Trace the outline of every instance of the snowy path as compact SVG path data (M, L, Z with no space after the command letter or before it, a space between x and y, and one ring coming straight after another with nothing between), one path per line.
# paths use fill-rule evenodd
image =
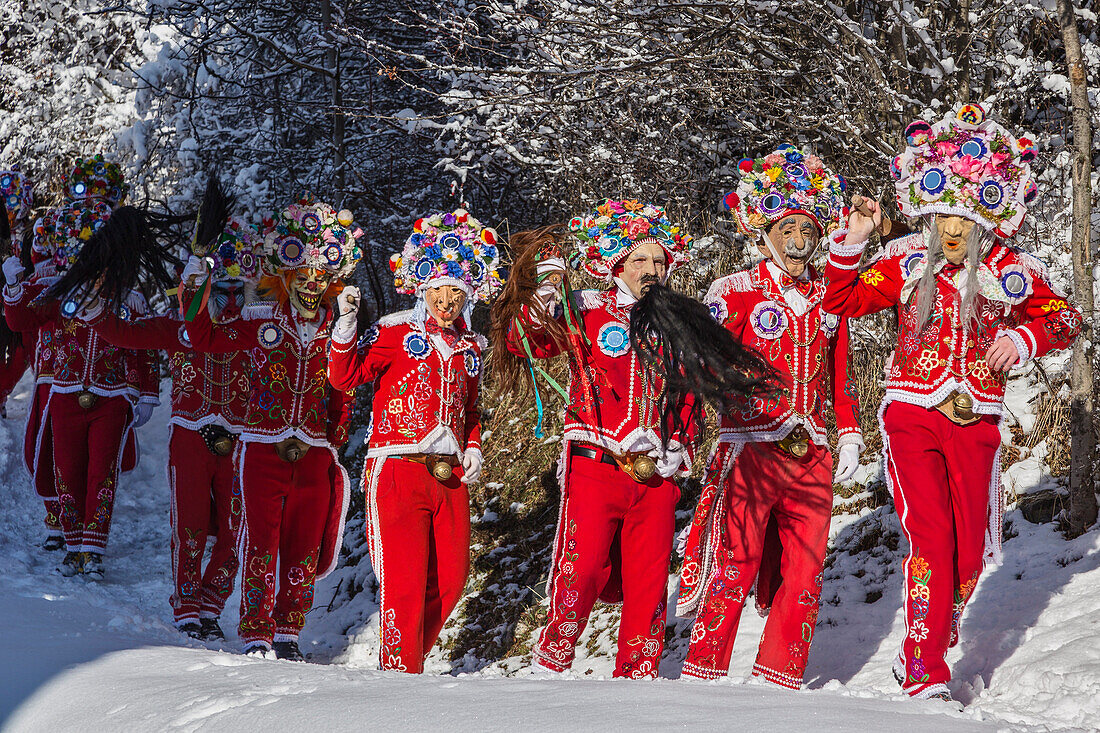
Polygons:
M1096 532L1067 545L1044 528L1026 527L1024 536L1007 544L1007 566L988 575L964 624L966 660L957 666L956 694L971 704L963 714L944 713L934 704L902 700L887 670L901 633L896 608L901 585L889 558L841 555L825 590L836 597L824 606L807 676L810 692L795 694L742 680L751 665L762 621L747 611L728 682L690 683L670 679L651 684L604 680L611 668L608 658L579 659L574 680L502 679L515 660L470 675L409 677L374 671L375 633L364 622L373 611L364 593L353 608L311 613L302 645L324 664L298 664L245 658L235 651L236 598L231 600L222 624L231 638L222 648L184 641L171 625L169 612L168 495L164 474L167 411L161 409L141 432L143 461L121 485L104 584L62 578L53 569L61 555L39 551L41 507L23 476L20 453L27 387L24 383L12 395L8 419L0 422L0 591L0 640L8 661L0 675L0 719L9 731L298 729L321 722L326 730L404 729L551 730L566 724L581 730L657 730L703 726L774 730L909 730L917 726L938 731L1092 729L1099 720L1100 648L1095 642L1100 609L1100 559ZM662 666L663 676L677 678L686 648L673 643ZM863 603L868 587L883 591L881 602ZM437 652L428 668L442 672L450 667ZM319 604L332 596L332 585L318 589Z

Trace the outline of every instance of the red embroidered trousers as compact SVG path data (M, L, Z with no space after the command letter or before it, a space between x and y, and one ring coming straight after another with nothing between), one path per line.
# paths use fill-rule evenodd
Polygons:
M45 506L45 525L49 535L63 535L60 519L61 508L58 501L54 474L52 432L45 412L50 395L51 385L47 383L35 386L32 402L28 410L28 418L24 443L24 460L37 495L42 499Z
M241 508L240 488L236 483L232 455L218 456L211 453L198 432L179 426L173 426L169 451L169 482L173 499L171 515L171 552L175 590L170 600L176 625L219 616L233 590L235 575L239 566L237 547ZM205 572L202 567L204 553L210 536L215 537Z
M904 567L906 633L899 658L905 670L903 690L917 697L935 685L944 685L951 677L945 658L947 650L957 642L960 617L982 571L988 518L990 485L1000 443L997 417L989 416L970 426L958 426L938 411L895 401L888 405L882 418L887 439L887 469L894 493L895 507L911 548Z
M123 396L99 397L89 409L80 407L76 393L55 393L50 396L49 417L53 438L53 460L57 494L60 507L60 521L68 550L102 553L106 548L110 527L124 441L132 418L131 404Z
M272 641L296 641L314 601L314 585L324 529L336 493L337 469L332 452L326 447L310 447L296 463L280 460L273 444L250 442L238 447L238 466L243 498L242 523L243 527L241 597L239 637L246 646L259 643L270 646Z
M425 659L438 637L446 620L461 598L469 570L470 515L468 489L460 480L461 467L445 482L438 482L423 464L395 457L384 459L377 481L373 505L368 514L368 531L378 538L380 546L375 548L375 570L380 583L380 607L381 629L380 668L415 673L422 673Z
M781 580L772 588L774 575L767 571L769 593L774 593L752 673L773 683L795 689L800 689L817 618L832 504L832 456L828 449L811 443L807 455L796 459L772 443L747 443L730 470L724 491L725 523L715 551L715 568L692 628L690 646L682 672L684 676L710 679L726 676L744 602L759 573L765 548L773 551L776 545L765 541L770 521L782 547L780 557L763 558L765 564L777 569Z
M592 607L610 579L621 580L622 606L614 677L655 678L663 648L666 619L666 593L675 523L675 506L681 492L675 483L656 475L645 483L637 483L615 466L584 457L570 457L558 526L550 586L551 603L549 617L534 651L538 663L557 672L570 668L575 658L575 644L586 626Z

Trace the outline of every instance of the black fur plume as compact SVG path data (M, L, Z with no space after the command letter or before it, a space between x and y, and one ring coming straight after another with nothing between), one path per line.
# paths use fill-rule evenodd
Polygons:
M216 175L212 174L209 179L198 212L191 248L192 254L203 255L208 253L226 225L232 209L236 203L236 197L227 192Z
M674 435L685 436L689 424L694 422L697 435L705 429L705 405L710 403L721 415L730 412L747 397L771 395L777 388L777 378L769 364L753 349L743 345L725 328L715 321L710 311L703 303L658 284L653 284L630 310L630 342L644 364L652 368L663 378L665 386L659 404L663 424L671 430L663 430L665 443ZM691 410L683 410L684 401L690 396L694 398Z
M172 252L176 242L159 240L144 211L131 206L122 206L114 211L104 225L83 245L75 262L46 293L47 297L63 299L72 295L78 306L89 302L97 295L105 300L108 307L118 312L131 290L142 290L142 285L157 286L167 289L175 285L175 278L169 274L171 268L183 264ZM162 221L167 222L178 217L159 215Z

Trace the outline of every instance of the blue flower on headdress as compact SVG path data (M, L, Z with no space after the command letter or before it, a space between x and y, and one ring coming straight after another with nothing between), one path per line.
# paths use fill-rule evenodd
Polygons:
M436 243L424 248L424 255L429 258L437 260L442 258L442 252L441 247Z
M233 257L235 253L235 249L232 244L224 243L219 247L218 252L219 256L225 259L229 259Z
M460 263L455 261L450 261L445 263L446 272L451 276L457 278L461 278L464 274Z
M410 238L411 243L416 246L420 246L423 241L424 237L423 233L414 233Z

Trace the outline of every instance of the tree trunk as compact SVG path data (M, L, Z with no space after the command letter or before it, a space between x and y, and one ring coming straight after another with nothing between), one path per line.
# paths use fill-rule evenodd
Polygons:
M1085 327L1074 348L1071 364L1071 420L1070 505L1064 523L1067 536L1077 536L1093 524L1097 517L1097 505L1093 475L1093 457L1095 445L1092 343L1093 285L1090 240L1091 185L1090 181L1092 136L1085 64L1083 59L1073 0L1057 0L1059 23L1064 43L1071 91L1073 130L1073 153L1072 174L1073 208L1071 246L1074 276L1074 288L1077 304L1085 316Z
M322 0L321 9L323 35L329 45L326 51L326 67L330 73L329 81L331 88L332 116L332 133L331 140L333 151L333 185L335 196L334 203L337 209L343 208L346 192L345 159L346 146L345 139L345 117L342 111L342 93L340 81L339 54L332 28L332 0Z

